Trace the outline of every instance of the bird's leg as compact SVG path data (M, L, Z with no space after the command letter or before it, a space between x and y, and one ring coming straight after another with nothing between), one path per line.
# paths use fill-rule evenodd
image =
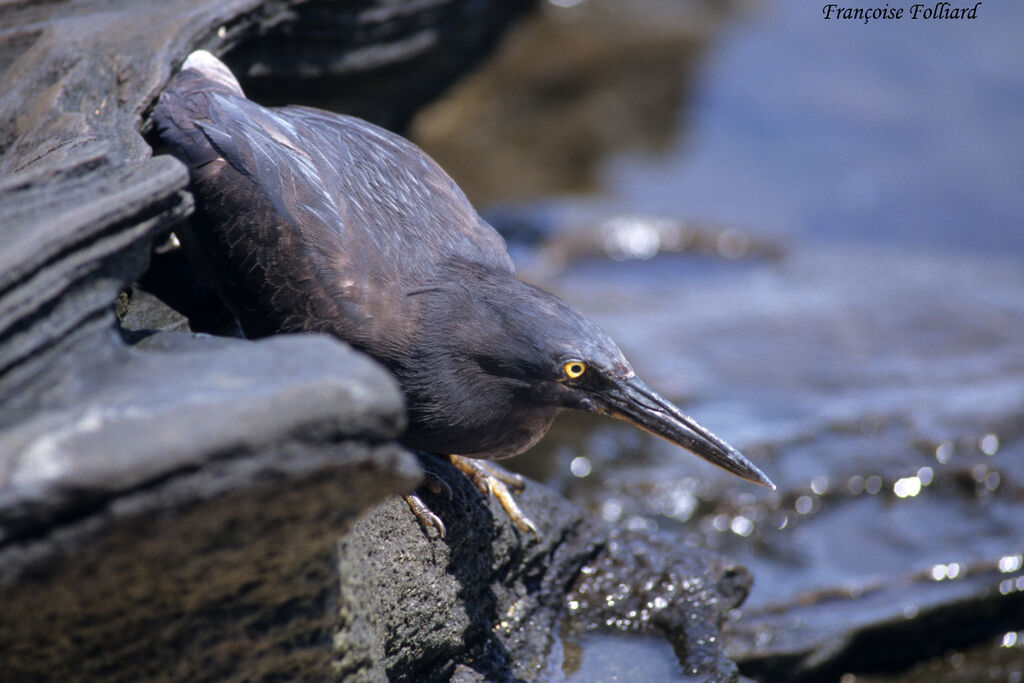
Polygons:
M403 496L413 513L424 527L428 528L433 527L438 533L441 539L445 538L446 532L445 526L441 519L429 509L425 503L415 493L410 493ZM450 487L448 490L450 496Z
M468 476L484 496L492 494L496 497L510 518L520 530L533 532L539 539L540 533L535 524L524 514L515 501L509 487L520 493L525 487L525 482L522 477L491 463L456 455L449 455L450 460L454 466Z

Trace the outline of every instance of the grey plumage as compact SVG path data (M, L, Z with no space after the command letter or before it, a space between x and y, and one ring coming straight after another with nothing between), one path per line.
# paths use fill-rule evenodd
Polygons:
M745 478L770 486L768 479L736 451L684 415L639 380L615 343L591 321L552 295L517 280L502 237L481 219L451 177L412 143L362 120L303 107L264 108L246 99L230 72L211 55L199 52L188 60L153 112L161 137L189 167L198 208L191 233L182 236L198 266L239 318L248 336L287 331L320 331L336 335L378 359L395 374L407 398L409 423L404 442L424 450L480 458L501 458L519 453L544 435L558 410L572 408L616 416L672 441ZM584 369L578 377L567 374L572 361Z

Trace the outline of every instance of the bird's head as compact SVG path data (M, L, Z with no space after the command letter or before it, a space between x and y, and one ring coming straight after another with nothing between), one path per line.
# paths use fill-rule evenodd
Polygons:
M622 420L688 450L709 462L749 481L774 489L771 480L738 451L681 411L640 379L614 341L593 322L551 294L525 284L512 290L505 290L489 304L495 314L491 316L490 343L474 345L473 353L476 364L492 377L500 377L519 386L519 395L537 403L601 414ZM480 327L473 334L479 339Z

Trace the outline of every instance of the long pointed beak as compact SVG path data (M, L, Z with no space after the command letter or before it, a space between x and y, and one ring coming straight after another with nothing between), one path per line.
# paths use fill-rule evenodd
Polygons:
M738 451L683 413L673 404L661 396L640 379L634 376L592 394L602 404L600 412L622 420L688 450L715 465L746 480L775 490L775 486L767 476Z

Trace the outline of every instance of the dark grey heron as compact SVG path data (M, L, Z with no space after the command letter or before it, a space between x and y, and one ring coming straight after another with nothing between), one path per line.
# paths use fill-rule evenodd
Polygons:
M207 51L192 54L160 99L153 115L162 139L189 168L198 211L187 245L200 270L238 318L247 337L283 332L327 332L372 356L394 373L405 395L408 421L402 442L411 448L446 455L484 491L494 493L520 528L536 531L508 491L522 486L522 479L488 462L518 454L538 442L562 409L574 409L616 417L665 439L746 480L774 488L768 477L736 450L696 422L642 381L613 341L597 325L553 295L518 280L503 240L478 214L451 178L420 149L401 137L360 119L305 107L265 108L248 100L228 68ZM423 523L444 534L444 526L419 498L410 493L406 500Z

